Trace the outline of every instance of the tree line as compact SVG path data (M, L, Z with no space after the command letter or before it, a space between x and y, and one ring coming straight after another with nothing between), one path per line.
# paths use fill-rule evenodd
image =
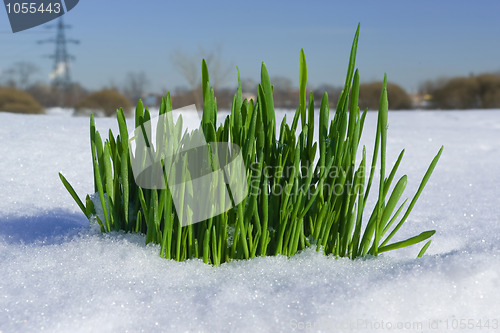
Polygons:
M420 89L422 93L429 96L430 107L441 109L465 109L488 108L500 108L500 73L488 73L479 75L471 75L467 77L456 77L449 79L444 79L425 82Z
M99 110L101 115L108 116L113 115L119 106L129 111L139 98L146 99L145 104L152 107L158 106L165 91L158 94L146 94L149 84L148 79L144 72L129 72L120 88L111 82L107 88L96 91L89 91L78 83L73 83L64 91L60 91L45 83L31 82L31 75L37 71L36 65L19 61L0 75L0 111L35 113L43 113L44 108L62 106L75 109L75 113L85 114ZM389 82L388 87L389 108L393 110L428 109L441 109L445 110L460 109L500 108L500 72L426 81L420 85L418 93L410 95L399 85ZM179 51L171 55L171 60L189 86L175 88L171 93L173 108L196 104L198 108L202 108L202 97L197 56L191 56ZM233 66L221 60L220 54L208 52L207 61L219 108L230 109L236 87L228 88L226 83L231 76ZM270 77L274 88L273 95L276 108L296 109L299 92L289 78L280 76ZM382 82L360 83L359 108L373 110L378 108ZM324 91L329 94L330 108L334 108L342 88L328 84L323 84L311 89L315 103L319 105ZM251 79L241 79L242 90L245 97L256 99L257 83ZM203 49L199 52L207 54Z

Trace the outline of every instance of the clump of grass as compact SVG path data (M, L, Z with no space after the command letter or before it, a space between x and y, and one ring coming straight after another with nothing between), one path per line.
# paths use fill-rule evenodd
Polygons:
M217 106L205 61L202 62L203 94L204 100L201 126L207 142L227 142L240 146L246 170L248 194L242 202L225 212L196 224L182 225L182 217L175 209L170 189L143 189L135 183L131 167L128 133L123 109L117 112L119 135L115 136L111 131L105 141L96 130L93 115L90 120L90 136L94 176L94 190L98 199L93 201L88 194L84 204L61 173L62 182L89 220L96 220L103 232L118 230L145 233L147 243L161 244L161 257L180 261L191 258L202 258L205 263L216 265L235 259L245 259L267 255L293 255L310 246L336 256L354 258L382 253L416 244L428 240L436 231L431 230L402 241L390 242L406 221L433 171L442 152L442 147L431 163L412 199L399 203L407 183L407 175L392 183L404 154L403 150L389 173L386 160L388 104L386 77L381 91L376 138L369 169L365 148L361 148L361 163L355 164L367 111L362 112L358 106L359 72L354 68L359 32L359 25L352 46L344 89L339 98L334 116L331 120L327 93L323 95L319 112L319 141L313 142L314 130L315 105L312 92L307 100L306 94L307 72L304 51L300 51L299 66L300 102L290 125L284 117L278 134L273 101L273 90L266 66L262 64L257 101L243 99L240 84L234 97L231 112L222 124L216 125ZM151 119L150 111L139 100L135 115L135 128L141 127ZM172 112L170 94L162 100L159 115ZM371 211L366 210L367 196L374 191L379 198ZM378 159L380 180L377 190L371 190ZM197 194L187 187L183 193L188 198ZM429 239L418 255L422 256L430 244ZM182 128L182 118L178 118L174 128ZM101 211L102 218L96 214L96 207ZM184 136L179 132L177 136L180 141ZM302 128L298 132L299 120Z

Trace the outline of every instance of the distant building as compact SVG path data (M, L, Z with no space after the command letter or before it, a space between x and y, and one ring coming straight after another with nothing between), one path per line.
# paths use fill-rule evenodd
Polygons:
M257 98L257 96L256 95L252 93L251 93L246 92L242 93L242 96L243 100L246 99L249 101L251 99L253 99L254 103L256 102Z
M431 108L432 104L432 95L431 95L427 93L418 93L414 94L411 94L410 97L411 98L413 107L417 109L427 109Z
M157 94L150 93L143 97L144 106L145 105L149 107L159 107L161 103L161 100L162 96Z

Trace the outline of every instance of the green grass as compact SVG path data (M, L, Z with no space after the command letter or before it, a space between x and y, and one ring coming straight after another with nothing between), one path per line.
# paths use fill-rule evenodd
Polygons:
M282 255L291 256L310 246L334 256L354 258L382 253L427 241L418 255L422 256L428 247L434 230L426 231L403 241L391 241L409 216L434 169L442 152L442 147L431 163L412 199L401 200L407 183L406 175L395 181L395 176L403 156L403 150L390 171L386 159L388 103L385 77L380 99L376 137L371 162L367 160L365 147L360 148L359 144L367 111L358 108L359 74L355 67L355 62L359 31L359 25L352 46L344 89L339 98L334 115L331 120L327 93L323 95L319 112L319 127L314 129L315 105L312 92L307 100L306 92L307 76L306 58L302 49L299 58L300 101L290 125L284 117L278 132L273 102L273 90L266 67L263 62L256 101L243 99L240 84L235 94L231 112L222 124L216 124L217 106L205 61L202 62L203 114L201 125L207 142L229 142L240 146L245 166L249 193L242 202L226 212L201 222L183 226L173 204L172 195L169 189L143 189L135 184L129 154L129 137L123 110L117 110L119 133L116 137L111 131L105 139L96 131L93 115L90 120L90 137L94 175L94 190L99 199L92 201L88 194L83 203L67 180L60 174L63 184L89 220L96 220L103 232L119 230L146 234L146 243L160 244L162 257L180 261L191 258L202 258L205 263L216 265L236 259L245 259L267 255ZM140 100L135 111L135 127L141 127L152 117ZM162 100L159 115L172 111L170 94ZM182 123L181 117L175 125L179 142L193 133L181 133ZM371 211L365 206L370 192L379 198ZM379 161L380 183L373 182L377 161ZM184 196L194 196L193 189L187 185L183 190ZM103 219L98 217L94 201L101 207ZM315 130L319 131L319 141L313 139ZM213 170L217 169L217 161L211 161ZM357 153L361 153L360 163L356 164ZM190 174L185 174L182 179L190 181Z

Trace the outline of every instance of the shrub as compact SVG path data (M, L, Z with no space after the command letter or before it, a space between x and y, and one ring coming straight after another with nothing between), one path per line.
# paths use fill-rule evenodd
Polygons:
M0 87L0 111L4 111L18 113L39 114L43 113L43 109L33 97L28 93L24 91L12 88L6 88Z
M441 109L461 109L484 108L500 108L500 75L496 74L482 74L477 76L461 77L457 77L449 79L441 79L435 82L427 82L424 87L426 93L429 93L432 97L432 106Z
M457 77L451 79L432 93L432 99L435 107L442 109L468 109L480 107L479 85L477 81L474 77Z
M58 104L57 96L54 88L46 84L42 83L35 83L26 90L34 97L36 101L44 107L52 107Z
M328 94L329 98L329 106L330 108L334 108L336 107L335 103L339 98L342 92L342 87L339 87L333 86L329 84L322 84L317 87L313 92L313 96L315 101L321 101L322 97L325 91Z
M379 106L380 92L383 86L383 82L373 82L369 83L360 84L359 89L359 106L363 109L367 108L371 110L376 110ZM412 108L412 102L409 96L403 88L396 84L392 83L387 83L387 87L389 104L389 109L394 110L399 110L408 109Z
M483 74L476 77L476 79L479 85L479 90L482 108L500 108L500 75L488 74Z
M81 100L89 94L80 84L76 83L71 83L68 88L62 91L58 90L53 86L42 83L35 83L28 88L27 90L44 108L58 106L69 107L73 108L76 107L77 101Z
M246 182L249 194L238 202L232 187L228 187L233 208L193 225L193 210L177 210L172 197L180 187L180 200L202 202L211 207L222 194L217 191L205 197L190 185L198 176L185 166L189 163L208 164L210 173L233 161L232 153L221 153L217 145L193 146L212 153L197 156L194 162L189 155L180 155L181 168L165 157L148 169L152 175L163 172L165 186L148 189L136 185L140 178L133 174L131 156L140 161L157 156L171 156L183 146L188 146L191 139L200 135L200 131L182 132L182 117L168 127L173 129L172 139L163 140L164 122L152 128L150 111L139 102L136 107L134 140L142 133L156 133L156 140L151 142L144 135L147 148L129 145L129 135L123 111L119 109L117 116L120 134L116 136L110 131L104 144L91 115L90 122L91 149L94 173L94 195L86 197L84 204L61 173L59 178L88 219L97 222L103 232L118 230L145 233L147 242L160 244L160 255L165 258L179 260L202 258L204 262L216 265L235 259L244 259L267 255L292 255L310 246L336 256L355 258L369 254L374 255L425 241L435 233L434 229L402 241L390 241L405 222L427 182L442 152L442 147L429 167L416 193L406 208L407 199L397 207L407 183L407 176L402 176L393 187L394 178L403 156L403 150L387 176L386 171L387 120L388 110L386 78L382 86L378 115L378 123L371 167L366 169L367 157L364 147L358 167L356 158L366 115L358 106L359 74L354 68L359 30L359 25L352 47L344 91L340 96L334 118L330 121L328 94L323 94L319 111L319 141L314 143L315 110L313 94L306 100L307 71L304 51L299 54L299 105L290 124L283 118L278 136L273 99L273 90L266 67L263 62L256 101L243 99L240 84L233 99L231 114L217 126L217 106L213 90L210 86L206 62L202 62L203 115L200 126L208 143L230 143L240 147L246 175L238 180ZM380 179L376 193L378 200L370 214L365 209L378 159ZM168 93L161 103L159 114L168 117L173 109ZM231 184L235 176L224 172L224 183ZM429 240L418 254L423 255L429 245ZM170 183L170 173L175 173L176 182ZM302 128L297 136L299 120Z
M123 108L128 115L131 106L129 101L126 97L115 90L108 89L104 89L99 91L92 93L80 101L78 103L76 107L77 112L83 112L84 110L88 110L101 111L106 116L110 116L116 114L116 109Z

